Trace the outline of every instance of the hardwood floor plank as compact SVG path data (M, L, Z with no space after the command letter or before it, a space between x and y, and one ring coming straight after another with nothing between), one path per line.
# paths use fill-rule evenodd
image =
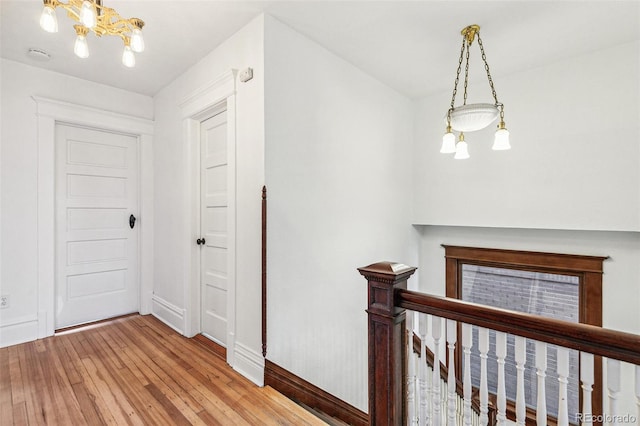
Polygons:
M94 379L91 373L85 366L83 362L84 359L89 359L88 357L82 358L76 349L81 348L83 354L86 354L83 342L86 339L82 339L77 335L72 335L68 337L71 341L73 350L76 354L76 361L78 365L78 371L82 377L84 385L89 396L94 403L99 416L108 425L113 425L117 424L115 419L94 382Z
M164 394L178 406L186 405L187 408L195 413L199 412L204 408L194 398L189 395L188 390L192 387L191 385L185 386L182 379L183 371L175 366L171 365L165 368L157 363L158 357L154 358L151 362L143 361L147 356L144 349L148 351L153 349L145 346L144 339L137 339L138 345L126 349L130 353L129 357L136 366L145 371L148 382L145 386L151 383L155 384Z
M13 404L9 401L4 401L0 403L0 425L9 425L14 424L13 411Z
M42 342L46 350L37 353L38 360L42 368L44 380L52 402L54 415L58 423L63 424L72 424L72 421L67 410L65 399L65 389L63 381L57 374L55 367L55 354L49 350L46 343Z
M168 422L170 419L162 413L162 408L159 404L155 404L147 398L142 395L147 393L143 385L135 376L130 368L118 368L115 366L121 363L114 364L111 360L111 356L105 359L105 367L112 372L113 379L122 390L131 406L135 408L144 423L149 424L159 424ZM106 341L103 343L98 340L96 343L101 346L104 351L106 347Z
M316 424L325 424L325 422L319 419L304 409L302 411L295 409L299 406L290 399L285 397L270 386L266 386L260 390L262 394L282 407L283 412L294 410L296 417L300 418L300 423L304 424L308 422L316 422Z
M20 368L20 361L17 348L15 347L9 347L6 356L8 359L8 369L4 364L4 362L0 363L0 368L2 368L4 374L1 375L0 380L0 395L4 395L5 386L10 386L11 390L10 394L12 404L16 405L26 401L23 386L22 372ZM9 377L4 377L7 372Z
M39 354L40 360L43 364L43 370L47 372L45 375L50 380L54 395L54 403L57 414L55 415L63 422L69 422L69 424L76 424L84 418L80 415L76 414L80 412L80 407L71 388L70 382L60 359L59 351L65 352L63 346L55 344L50 340L45 342L47 352Z
M224 426L224 423L222 423L214 417L207 411L203 411L198 414L200 418L206 425L211 426Z
M4 412L7 406L9 411L12 412L11 405L12 407L14 396L12 390L12 385L14 377L11 373L10 364L10 354L8 349L2 351L0 354L0 408L4 411L0 414L4 417L10 415Z
M94 383L100 392L108 407L118 424L142 425L144 424L140 418L139 414L133 408L119 386L115 382L109 371L104 365L99 357L92 357L82 361L89 372L94 378Z
M13 404L13 424L22 426L24 425L28 425L28 417L27 412L26 403L27 402L23 401L19 403ZM5 424L3 423L0 422L0 424ZM9 424L11 423L6 423Z
M65 339L60 339L61 347L60 351L62 355L60 355L63 360L68 360L68 362L63 362L62 365L66 373L69 383L73 385L82 383L82 377L78 370L77 362L73 356L71 345L71 338L63 338Z
M166 397L152 382L145 387L149 392L162 406L172 419L176 426L186 426L192 424L175 405L170 401Z
M78 327L42 340L0 349L0 422L1 426L18 425L168 425L302 425L322 425L326 424L272 389L258 387L231 369L225 362L198 342L183 337L154 317L134 315L84 327Z
M33 379L36 405L39 409L38 416L41 416L42 420L45 424L48 423L56 424L56 418L51 397L52 395L52 390L47 388L41 365L38 359L38 347L43 347L42 344L36 346L36 342L31 342L26 344L27 353L28 373Z
M106 425L107 423L100 413L96 405L95 399L91 397L84 383L76 383L71 385L75 396L82 408L81 412L87 425Z
M34 374L30 367L31 366L27 359L26 343L22 345L12 347L17 348L20 370L23 381L20 383L16 382L12 383L12 387L16 386L21 388L26 401L27 418L30 425L43 425L45 422L42 409L38 409L36 404L37 398L35 388L32 384L34 380ZM0 349L1 351L5 349Z

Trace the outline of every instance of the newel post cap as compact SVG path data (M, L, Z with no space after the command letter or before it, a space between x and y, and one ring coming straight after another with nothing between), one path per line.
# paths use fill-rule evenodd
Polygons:
M359 273L368 280L385 281L396 282L403 281L410 277L418 268L410 266L401 263L385 261L381 261L364 267L358 268Z

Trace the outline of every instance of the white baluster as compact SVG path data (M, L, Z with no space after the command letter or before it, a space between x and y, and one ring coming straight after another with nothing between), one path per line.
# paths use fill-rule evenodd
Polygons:
M487 328L479 328L479 347L481 363L481 372L480 395L480 424L484 426L488 424L488 393L487 370L487 362L489 346L489 333Z
M407 356L408 360L407 383L407 402L408 420L410 425L416 425L418 420L416 413L415 394L416 377L415 366L415 356L413 348L414 323L415 313L411 311L408 311L406 316L407 332Z
M546 426L547 422L546 391L546 383L545 383L547 364L547 344L543 342L535 341L536 355L536 361L537 387L537 407L536 411L537 426Z
M472 421L471 398L471 391L472 387L471 382L471 366L470 355L473 341L472 336L472 325L462 323L462 344L464 356L463 394L464 402L463 412L464 412L464 426L470 426Z
M557 369L559 385L558 406L558 426L568 426L569 422L568 417L568 406L567 387L569 371L569 350L562 347L557 347Z
M457 322L452 320L447 320L446 324L448 351L448 380L447 385L448 399L447 403L448 417L448 425L456 425L456 405L457 401L456 394L455 358L455 347L457 339Z
M594 381L594 356L589 353L581 352L580 357L580 377L582 384L582 395L583 403L581 424L584 425L589 426L593 425L592 417L592 393Z
M496 332L496 353L498 368L497 404L497 425L502 426L506 424L506 400L505 377L505 360L507 353L506 334L502 332Z
M462 425L464 424L464 420L463 401L462 397L458 394L456 398L456 410L457 412L456 425Z
M515 356L517 375L516 409L516 423L519 425L524 426L526 419L526 406L524 388L524 375L526 360L526 339L523 337L515 336Z
M427 327L428 318L426 314L419 313L419 331L421 340L420 351L419 372L420 378L419 382L420 384L419 403L420 407L419 414L419 424L422 426L429 425L429 420L428 405L430 396L429 381L427 375L427 367L426 342L428 326Z
M620 361L612 359L607 359L607 382L609 405L609 410L607 414L612 415L612 420L611 425L618 425L617 419L618 409L618 396L621 388L620 365Z
M640 365L636 365L635 368L635 391L636 395L638 412L637 419L639 419L640 421Z
M432 316L432 335L434 342L434 353L433 378L433 408L432 425L437 426L441 425L441 405L442 403L440 381L441 383L440 364L440 342L442 334L442 322L440 317Z

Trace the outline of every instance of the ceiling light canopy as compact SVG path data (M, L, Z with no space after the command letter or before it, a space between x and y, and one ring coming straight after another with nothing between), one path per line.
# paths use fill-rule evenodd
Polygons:
M504 105L498 101L493 81L490 72L479 31L480 27L476 25L471 25L464 28L461 32L463 38L451 103L446 115L446 131L442 139L441 153L455 153L454 159L464 159L469 158L468 147L464 137L464 132L476 131L485 128L500 118L493 145L493 150L510 150L509 134L504 121ZM476 36L490 87L492 92L494 103L487 103L467 104L467 93L469 74L469 68L470 48ZM463 105L455 107L455 102L463 61L465 62ZM458 143L453 132L454 130L459 132Z
M79 23L74 26L77 36L74 48L75 54L81 58L86 58L90 55L86 37L90 31L99 37L106 35L118 36L123 40L124 48L122 59L123 64L128 67L132 67L136 64L134 52L139 53L145 49L142 31L145 22L137 18L123 19L114 9L102 6L102 0L68 0L66 3L60 0L43 0L44 6L40 19L40 27L46 31L54 33L58 31L58 24L56 14L56 8L60 7L66 11L68 16Z

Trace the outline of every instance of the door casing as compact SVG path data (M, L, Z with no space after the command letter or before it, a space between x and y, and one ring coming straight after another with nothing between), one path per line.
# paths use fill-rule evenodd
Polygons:
M233 367L235 360L236 303L236 127L235 70L231 70L193 93L181 103L183 123L185 185L184 192L189 198L185 200L184 245L184 309L184 336L191 337L201 332L200 248L195 242L200 236L200 122L226 109L227 113L227 145L228 167L228 248L227 331L226 341L227 353L227 363Z
M143 315L151 312L151 300L153 289L153 202L150 194L153 194L153 153L152 149L153 131L153 121L105 110L41 97L33 97L36 105L38 132L38 237L37 260L38 282L38 339L53 335L55 330L55 199L55 137L56 123L66 124L134 135L137 139L139 180L138 184L140 237L138 246L140 302L139 311Z

